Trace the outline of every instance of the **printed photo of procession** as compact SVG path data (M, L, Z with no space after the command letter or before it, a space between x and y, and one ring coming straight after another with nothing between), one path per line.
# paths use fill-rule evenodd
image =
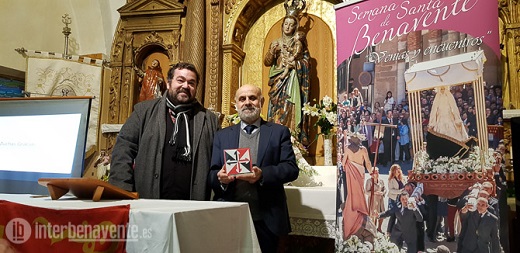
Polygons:
M493 252L508 252L508 213L504 156L507 149L503 139L503 105L498 62L490 48L485 45L469 46L474 38L466 34L454 31L428 30L409 34L368 48L361 54L352 56L338 67L338 79L345 82L338 84L338 162L337 215L338 231L344 236L336 241L336 248L356 240L374 243L385 239L394 244L399 250L409 252L440 252L445 248L452 252L470 252L476 247L486 245ZM459 43L459 47L436 54L424 54L426 49L448 43ZM405 57L382 57L397 48L402 48L400 52L407 52ZM478 224L478 219L485 220L486 227ZM486 239L482 239L482 233L486 234Z

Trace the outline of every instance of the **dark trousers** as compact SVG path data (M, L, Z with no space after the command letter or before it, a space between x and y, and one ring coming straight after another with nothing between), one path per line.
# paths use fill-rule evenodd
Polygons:
M395 159L395 155L397 140L397 139L393 137L391 138L385 138L383 139L384 151L384 161L381 162L385 163L389 163L391 164L393 163Z
M387 226L387 233L391 233L396 222L396 217L394 213L392 213L389 218L389 220ZM389 198L388 203L388 209L390 210L395 206L397 205L397 201Z
M405 240L402 235L398 237L392 236L390 237L390 241L394 243L400 250L403 248L403 242L406 242L407 246L407 253L417 253L418 249L417 246L417 242L413 240L409 241Z
M258 220L260 221L254 221L254 225L257 236L260 246L262 253L276 253L278 249L279 239L279 237L272 232L271 231L267 226L263 220Z
M400 157L399 156L398 160L405 161L405 159L408 160L410 160L410 152L409 143L402 145L400 145L400 151L399 149Z
M428 214L428 216L426 222L426 233L430 240L435 240L436 236L435 231L437 220L437 208L438 196L436 195L427 195L425 198L426 206Z
M420 251L425 251L425 244L424 237L425 233L424 228L424 221L420 221L422 222L416 222L417 234L417 250Z

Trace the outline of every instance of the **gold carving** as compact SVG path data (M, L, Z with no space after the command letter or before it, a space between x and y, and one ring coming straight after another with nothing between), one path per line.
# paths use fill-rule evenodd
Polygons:
M241 42L244 36L244 35L240 28L235 28L234 37L234 41L239 42Z
M227 96L223 96L222 99L221 112L225 115L230 115L230 105L231 101L230 100L231 94L230 94L232 66L232 60L231 53L224 53L223 70L224 73L223 78L222 86L223 94L227 94ZM226 91L228 92L223 92Z
M220 55L220 23L219 21L221 17L219 10L220 10L220 5L212 5L210 10L210 14L209 16L211 20L210 25L210 33L208 58L207 73L206 71L208 81L206 86L205 99L205 105L213 105L217 108L219 108L221 102L219 98L219 68L221 67L219 59Z
M130 92L133 92L133 89L131 87L131 83L133 72L131 68L127 66L124 70L123 78L123 82L121 86L121 90L120 95L121 93L120 104L120 112L119 117L121 122L124 122L124 119L128 118L132 110L131 105L132 107L132 103L130 101L130 96L131 98Z
M133 33L127 32L125 35L125 52L124 59L123 63L127 66L131 66L133 62L133 46L132 46L134 38Z
M225 6L225 13L229 15L233 8L236 2L235 0L227 0Z
M117 115L118 115L119 107L118 99L119 97L118 88L120 84L120 68L113 68L113 73L111 77L111 81L109 85L109 100L108 109L109 107L108 114L109 112L108 123L112 124L119 123Z
M192 63L200 72L202 79L205 75L205 39L204 41L205 33L205 22L199 22L200 20L205 18L205 0L191 0L187 2L187 11L186 22L185 37L184 41L186 46L184 49L183 56L184 60ZM197 100L203 102L203 97L205 82L199 82L196 88L196 96Z
M128 32L125 35L125 47L129 47L132 46L133 38L134 38L132 33Z
M227 17L223 38L223 44L228 44L229 42L230 36L231 38L230 34L234 25L235 20L236 20L235 16L239 14L238 6L240 6L242 2L242 0L238 0L233 7L229 13L226 12L226 14L230 16Z
M155 31L151 31L150 33L143 41L138 47L141 48L145 45L148 44L159 44L164 45L164 41L163 37L159 36L161 35Z
M112 54L111 56L112 58L111 62L119 61L122 59L123 43L123 31L119 30L116 33L114 40L114 42L112 48Z
M174 30L172 31L173 39L173 46L175 46L175 48L178 48L180 43L181 33L181 31L179 30ZM172 48L170 43L168 48Z
M503 59L508 59L503 61L503 102L506 109L520 108L520 100L517 99L520 95L520 14L520 7L517 0L499 0L499 17L501 22L501 40L500 42L502 47L501 51Z

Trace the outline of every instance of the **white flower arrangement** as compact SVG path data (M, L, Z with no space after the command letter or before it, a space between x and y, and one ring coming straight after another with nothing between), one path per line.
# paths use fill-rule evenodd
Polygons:
M385 235L381 233L377 233L373 243L367 241L363 241L355 235L350 236L347 240L343 240L342 233L336 230L336 252L339 253L376 253L396 253L405 252L404 250L400 250L397 245L389 241L389 238Z
M351 235L348 239L344 241L343 241L341 237L340 240L336 239L336 252L341 253L348 253L352 252L361 253L368 253L372 252L373 248L373 244L367 241L364 242L357 237L356 235ZM338 234L340 233L335 233Z
M381 233L377 233L376 237L374 241L374 247L373 252L380 253L394 253L407 252L403 249L399 249L396 244L393 243L389 241L389 237Z
M319 103L311 106L309 102L305 103L302 110L305 115L309 115L313 117L318 117L318 121L314 124L315 128L319 126L321 131L320 134L327 136L331 135L335 131L335 127L337 124L338 119L337 118L337 104L333 102L332 98L326 95Z
M413 171L417 173L430 174L463 173L481 171L481 165L485 168L491 168L494 164L495 160L493 156L493 149L488 149L488 151L482 154L484 157L484 165L481 161L481 152L479 147L475 146L470 152L468 158L452 157L451 158L445 157L440 157L436 160L430 159L426 151L422 150L417 153L414 159L414 166Z

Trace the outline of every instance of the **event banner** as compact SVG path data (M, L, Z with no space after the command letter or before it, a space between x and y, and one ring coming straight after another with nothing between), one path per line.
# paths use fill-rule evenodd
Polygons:
M337 252L409 252L441 250L448 248L452 252L471 251L487 246L492 253L501 248L508 252L507 196L503 169L501 141L503 137L502 96L497 2L481 0L408 0L368 1L352 0L335 6L337 30L338 111L339 119L338 143L343 152L337 152L342 162L338 166L337 230L336 245Z
M130 205L126 205L109 207L71 210L59 210L29 206L3 200L0 200L0 246L6 247L5 243L18 252L125 252Z

